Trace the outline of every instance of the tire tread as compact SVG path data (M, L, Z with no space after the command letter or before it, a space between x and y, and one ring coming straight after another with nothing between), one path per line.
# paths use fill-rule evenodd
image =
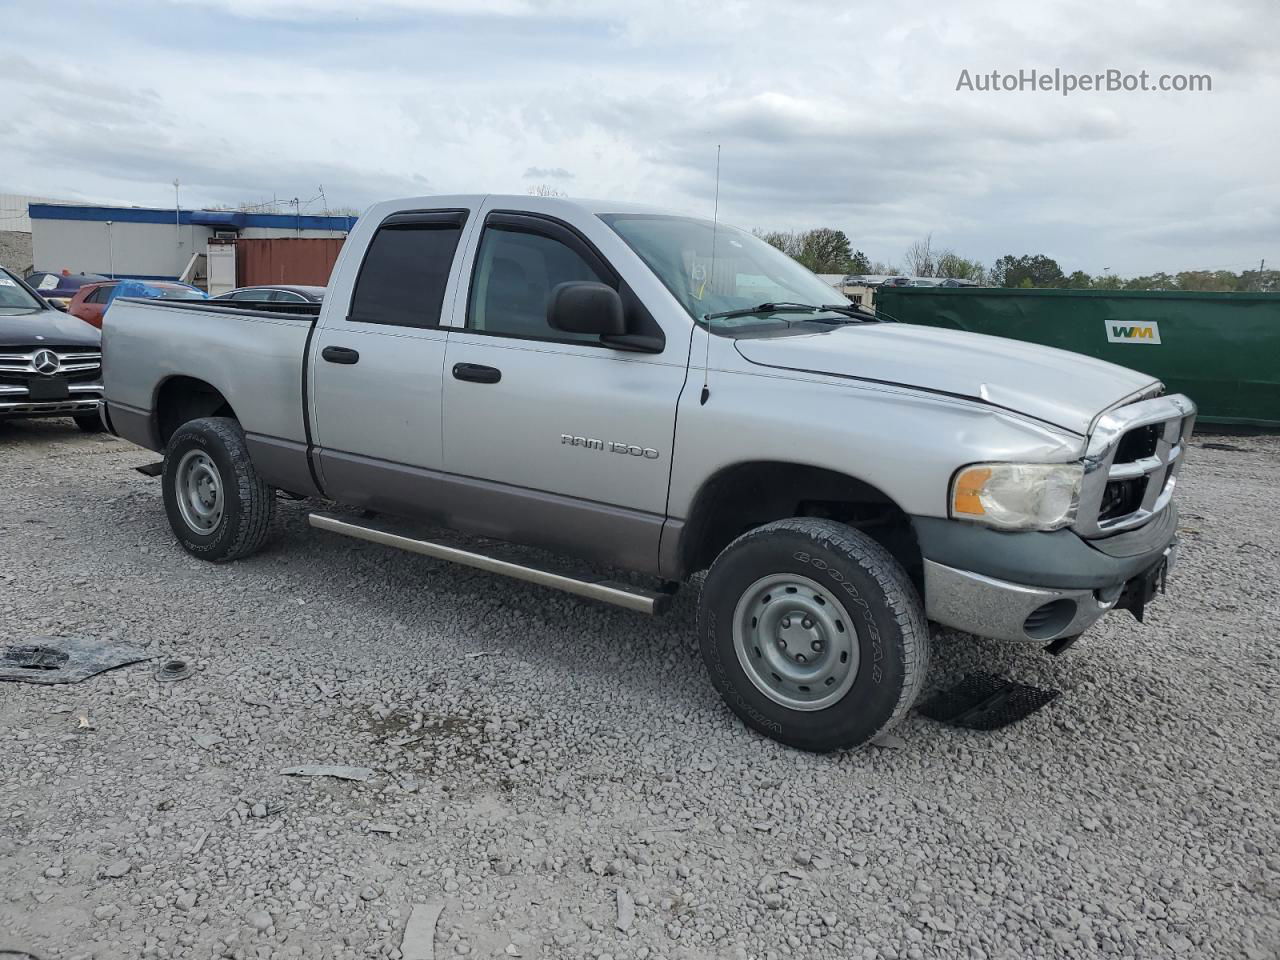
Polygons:
M883 593L891 617L898 628L903 664L903 680L897 702L882 724L861 742L870 742L902 721L924 688L931 651L931 636L920 597L907 572L888 550L868 535L837 521L819 518L796 517L771 522L746 532L733 541L721 552L720 558L743 545L785 534L798 535L829 551L839 554L858 566L875 580Z
M242 427L236 419L224 417L208 417L186 422L176 431L170 441L170 446L186 432L202 432L213 435L223 447L233 467L235 490L241 513L234 538L220 556L205 558L215 562L229 562L251 555L261 549L270 537L273 529L275 499L273 490L258 474L249 454Z

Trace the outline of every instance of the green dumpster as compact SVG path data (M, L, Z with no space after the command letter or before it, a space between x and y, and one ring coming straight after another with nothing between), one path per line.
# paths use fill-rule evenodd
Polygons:
M902 322L964 330L1038 343L1085 354L1159 377L1171 392L1185 393L1198 404L1200 422L1280 426L1280 294L1034 289L897 287L878 290L875 305L884 315Z

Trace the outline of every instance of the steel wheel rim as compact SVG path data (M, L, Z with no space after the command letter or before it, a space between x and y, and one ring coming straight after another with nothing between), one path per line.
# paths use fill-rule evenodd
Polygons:
M773 574L757 580L742 593L733 615L733 640L738 662L753 685L772 701L793 710L810 711L825 709L843 698L857 677L860 659L858 637L852 620L836 596L815 581L797 574Z
M222 480L217 466L204 450L191 450L182 457L175 472L174 491L181 516L189 528L199 534L206 535L216 530L223 516L224 500Z

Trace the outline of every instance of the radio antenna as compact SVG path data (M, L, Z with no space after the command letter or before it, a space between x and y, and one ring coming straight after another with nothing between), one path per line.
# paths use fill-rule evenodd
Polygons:
M716 260L718 224L718 204L720 177L720 165L721 145L717 144L717 148L715 172L715 185L713 215L713 230L711 260L708 281L714 292L714 273ZM700 404L705 406L710 394L708 381L709 369L709 351L711 339L711 323L710 319L704 319L706 340L704 355L704 380L701 391Z

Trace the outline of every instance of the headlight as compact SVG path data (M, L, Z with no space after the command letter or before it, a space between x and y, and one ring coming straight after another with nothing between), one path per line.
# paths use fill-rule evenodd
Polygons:
M1044 464L1020 463L984 463L962 468L956 475L951 486L950 509L953 518L973 520L1006 530L1054 530L1071 525L1076 518L1083 467L1082 463Z

